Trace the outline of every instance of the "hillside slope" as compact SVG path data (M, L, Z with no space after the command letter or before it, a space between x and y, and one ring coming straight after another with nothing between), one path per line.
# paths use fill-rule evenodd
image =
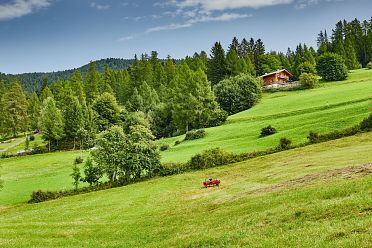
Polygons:
M350 127L358 123L370 114L370 105L372 94L372 70L364 70L352 71L347 81L339 82L323 83L317 88L310 90L270 93L264 93L261 102L252 108L229 117L225 125L206 129L207 135L204 139L184 142L177 146L173 146L176 140L182 140L184 137L176 137L159 141L160 144L169 144L171 149L162 153L163 161L186 161L193 155L211 147L220 147L228 151L238 153L268 149L277 145L281 137L286 137L292 140L294 144L306 142L310 131L325 133ZM277 134L260 139L260 129L272 124L278 130Z
M91 193L38 204L26 205L3 206L0 212L0 247L7 247L135 247L235 247L239 246L258 247L369 247L372 243L372 190L372 133L355 136L270 155L223 167L152 180L114 189ZM221 187L205 189L200 187L203 180L210 175L217 177L222 181Z

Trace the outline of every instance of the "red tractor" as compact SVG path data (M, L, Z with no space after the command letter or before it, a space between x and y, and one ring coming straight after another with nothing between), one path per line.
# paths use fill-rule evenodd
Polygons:
M205 188L217 186L218 187L220 185L221 181L217 179L213 179L211 178L209 179L204 181L203 184L203 185Z

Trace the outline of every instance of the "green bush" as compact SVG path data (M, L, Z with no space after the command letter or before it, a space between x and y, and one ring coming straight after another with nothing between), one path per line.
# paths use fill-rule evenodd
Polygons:
M273 127L270 125L261 129L260 137L263 137L275 134L276 132L277 134L277 130Z
M307 137L309 141L309 142L313 144L314 143L319 143L320 141L319 134L315 132L311 131L310 132L308 137Z
M172 163L172 162L170 163L162 164L155 173L160 176L168 176L178 174L180 174L188 170L187 164L183 163Z
M100 179L103 175L103 174L100 168L94 164L91 158L89 156L85 163L84 168L84 178L82 178L82 181L85 182L89 183L90 186L98 184Z
M165 151L169 149L171 147L167 144L164 144L160 146L160 151Z
M29 138L30 141L34 141L35 140L35 136L34 135L30 135Z
M283 150L288 149L289 149L292 142L292 141L284 137L280 139L279 144L279 148Z
M74 159L74 163L75 165L80 164L82 164L84 160L83 159L81 156L79 156Z
M192 130L186 133L185 140L193 140L200 139L204 137L205 137L206 133L204 129L201 129L197 130Z
M316 74L316 70L314 65L311 63L307 61L302 63L298 66L297 71L297 76L298 78L301 74L306 73L312 74Z
M177 140L176 142L175 140L174 146L176 146L182 143L180 142L182 141Z
M301 86L305 87L306 88L313 88L317 85L318 81L318 79L316 75L315 74L307 73L302 73L300 77L300 82Z
M372 130L372 114L370 114L370 116L363 120L360 124L360 129L363 131L368 131Z
M192 157L188 163L188 167L191 169L205 169L228 164L233 163L236 161L235 156L234 154L226 152L220 148L214 148L203 151L201 154L196 154L196 155Z
M261 81L255 77L245 74L240 74L240 75L233 77L228 78L223 80L217 84L214 88L215 93L217 102L219 103L222 109L226 111L230 114L233 114L250 108L254 106L260 100L261 96Z
M340 55L332 53L326 53L321 56L320 57L316 68L319 75L326 81L341 81L346 79L348 75L348 70L345 64L344 60Z
M55 192L45 191L37 190L39 191L34 191L31 196L31 198L29 201L29 203L35 203L44 202L44 201L56 199L60 197L60 196L59 192Z
M372 69L372 62L369 62L366 67L369 69Z

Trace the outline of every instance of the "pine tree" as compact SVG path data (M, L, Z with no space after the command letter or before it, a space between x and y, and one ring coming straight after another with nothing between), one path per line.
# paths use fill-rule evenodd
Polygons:
M228 49L229 51L234 50L237 52L238 52L239 46L239 42L237 38L235 37L234 37L231 44L229 45L229 49Z
M75 95L78 99L81 105L84 101L85 103L85 94L83 84L83 80L81 74L79 70L75 70L72 75L71 78L71 83L72 87L74 90Z
M21 86L18 81L13 81L9 87L3 98L3 104L4 116L6 116L5 123L5 128L11 132L15 138L18 132L23 132L27 130L28 118L27 111L28 105L26 97L23 90Z
M88 72L85 81L85 86L84 84L86 99L89 104L90 104L97 98L99 94L98 90L99 88L99 75L93 62L92 61L89 65Z
M359 67L359 63L357 59L355 50L349 37L346 37L345 44L345 58L344 56L346 66L349 70L358 69Z
M227 54L226 59L226 66L228 74L228 75L233 76L237 75L241 73L248 73L248 70L246 62L244 58L240 58L238 55L237 51L235 49L231 49Z
M41 104L36 92L33 92L30 97L28 101L28 110L29 122L31 130L36 130L38 129L38 125L41 107Z
M41 102L42 102L49 97L54 97L52 92L48 86L45 86L42 90L39 98Z
M259 39L255 42L254 47L254 51L253 49L254 55L254 65L256 70L256 74L258 75L262 75L262 70L263 72L262 65L262 60L263 56L265 53L265 48L263 43L261 39Z
M39 121L39 125L41 130L43 139L48 142L48 148L49 152L51 151L52 143L58 142L58 140L62 139L64 135L63 122L63 118L61 112L57 107L54 98L49 97L44 100Z
M209 59L207 74L208 72L208 78L212 83L214 85L218 83L220 81L226 76L227 72L226 68L225 53L220 42L216 42L214 46L211 51L210 60Z
M63 109L64 129L65 137L68 141L72 141L73 143L73 149L77 148L76 147L76 142L78 138L79 132L80 129L83 128L83 110L81 105L77 97L72 94L71 94L66 97L69 101L68 105L66 105Z

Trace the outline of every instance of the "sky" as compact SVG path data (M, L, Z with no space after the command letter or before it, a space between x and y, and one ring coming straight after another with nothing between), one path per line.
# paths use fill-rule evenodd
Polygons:
M169 55L174 58L181 58L203 50L208 53L215 42L220 41L226 49L234 36L240 40L244 38L261 38L264 42L267 51L286 51L288 47L293 48L301 42L316 47L316 37L320 30L326 29L330 32L337 21L342 19L351 20L355 18L362 20L372 18L372 0L162 0L4 0L0 0L0 73L48 72L76 68L95 60L106 58L133 58L135 54L150 53L154 50L158 51L160 59Z

